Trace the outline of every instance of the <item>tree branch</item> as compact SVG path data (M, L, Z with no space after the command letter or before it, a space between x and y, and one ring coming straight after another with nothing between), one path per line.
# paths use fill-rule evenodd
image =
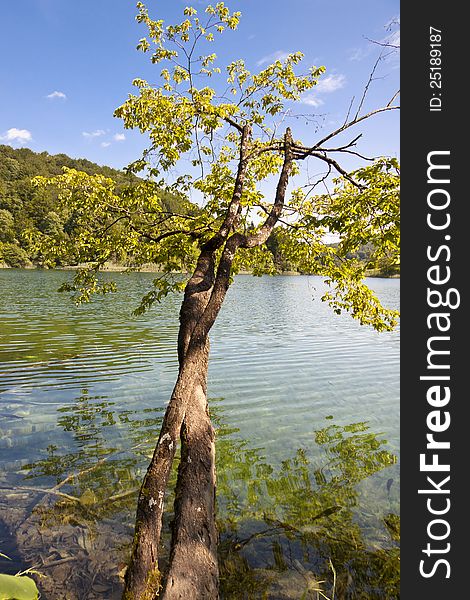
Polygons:
M226 122L235 128L240 132L243 134L243 132L244 128L230 117L227 116L223 118Z
M241 247L250 248L260 245L266 241L280 216L284 205L285 195L294 157L294 149L291 130L287 128L284 141L284 160L276 190L275 200L270 213L261 228L255 233L249 236L245 236Z
M155 243L158 243L164 239L171 236L181 234L185 234L195 239L201 236L203 232L198 232L195 230L177 230L167 231L155 237L148 233L142 231L133 225L129 224L130 228L137 233L143 237Z
M368 92L370 86L373 80L373 77L378 66L383 57L381 53L377 59L373 67L366 85L365 86L362 96L360 101L354 118L357 119L361 110Z
M384 107L377 109L371 111L364 115L360 117L355 118L350 121L346 123L323 138L310 148L311 151L317 150L327 141L353 126L377 114L391 110L396 110L400 108L399 106L391 106L391 104L398 94L396 93L390 102Z
M223 243L232 229L239 215L239 208L247 169L248 165L248 161L246 156L251 134L251 126L245 125L242 129L242 134L240 142L240 151L238 167L232 198L226 212L225 218L218 231L203 247L201 251L214 251L221 247Z
M400 49L400 45L393 44L389 42L382 42L369 38L366 36L364 36L368 41L379 46L385 47L387 48Z
M364 189L364 186L360 184L351 177L346 170L341 167L338 162L325 154L324 151L319 152L315 152L311 149L306 150L301 146L299 151L297 146L294 150L294 158L297 160L302 160L310 156L317 158L325 162L333 167L346 179L356 187L360 189Z

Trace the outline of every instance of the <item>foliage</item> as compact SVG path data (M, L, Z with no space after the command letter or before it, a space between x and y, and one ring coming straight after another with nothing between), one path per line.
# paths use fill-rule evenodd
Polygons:
M5 263L9 266L15 268L20 268L29 266L31 263L29 259L28 255L24 249L20 247L16 244L11 242L0 242L0 261Z
M327 227L329 231L340 236L338 252L341 257L357 251L367 243L373 249L364 268L372 268L381 262L384 267L387 263L391 268L400 264L399 250L400 242L399 179L400 174L398 162L395 158L381 158L368 167L359 169L350 174L360 184L360 188L347 181L339 181L341 187L334 194L320 196L317 200L314 213L310 215L312 225Z
M149 137L149 148L128 167L131 173L145 172L148 178L137 185L117 187L111 178L70 169L53 178L36 178L36 189L57 195L60 210L73 215L73 238L67 239L43 228L39 248L51 265L74 252L76 261L89 264L86 273L80 272L69 288L77 301L88 301L92 293L107 291L96 281L98 269L111 255L130 256L136 269L146 262L159 264L166 276L158 278L141 305L142 311L170 291L184 288L184 280L171 278L174 272L193 272L201 248L215 235L223 235L225 222L240 236L237 255L231 267L232 275L245 267L257 275L276 272L276 258L264 246L274 226L272 247L276 250L278 263L325 277L332 289L324 297L336 312L347 311L362 324L369 324L379 330L394 328L398 313L385 309L363 281L367 268L398 265L399 229L398 194L398 165L395 159L377 158L371 165L348 174L330 154L351 151L359 137L336 148L325 148L324 143L374 114L396 108L392 103L365 115L360 114L368 87L353 118L315 144L304 145L289 132L280 132L282 121L306 92L317 84L325 70L323 66L302 67L303 54L296 51L256 72L249 71L241 58L220 67L213 46L221 32L237 29L240 12L231 12L222 1L199 14L195 8L186 7L183 21L172 26L151 18L145 4L138 2L137 21L145 25L148 34L139 41L138 49L149 55L152 63L159 66L160 82L154 85L142 79L134 79L135 91L115 112L127 128L135 128ZM339 175L333 193L309 197L302 186L292 189L285 202L279 185L274 202L260 191L260 184L275 175L286 181L299 173L298 163L305 160L317 160ZM203 198L197 211L166 211L159 197L162 191L175 194L181 201L191 188ZM374 248L366 264L355 259L353 255L367 243ZM333 247L324 241L327 232L339 235L339 243ZM189 162L193 166L175 178L173 173Z
M35 600L40 596L34 580L26 576L14 576L0 573L0 600Z
M5 209L0 209L0 242L13 242L15 238L13 229L14 225L14 220L11 212Z
M139 180L133 175L104 166L100 166L85 159L73 159L64 154L51 155L46 152L36 153L26 148L15 149L5 145L0 145L0 260L13 267L24 267L31 263L43 265L45 260L35 248L35 240L42 235L55 239L58 243L67 246L68 252L63 252L52 261L54 265L75 264L78 259L72 240L78 224L73 211L57 203L56 191L43 189L39 192L32 184L32 178L36 176L51 177L60 175L64 169L74 169L90 176L97 175L112 181L117 191L136 184ZM176 212L190 209L187 205L183 207L177 195L160 193L161 202L167 211Z

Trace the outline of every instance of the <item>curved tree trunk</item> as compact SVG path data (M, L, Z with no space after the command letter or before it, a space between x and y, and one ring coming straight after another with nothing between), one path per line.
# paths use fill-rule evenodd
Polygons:
M216 599L218 595L217 534L215 523L215 494L216 486L215 463L215 433L209 416L206 393L202 385L196 385L193 390L193 395L187 408L181 431L181 457L177 481L170 564L162 596L166 600L197 598ZM196 377L200 377L204 367L199 365L200 370Z
M123 598L127 600L153 600L157 595L161 587L161 575L158 569L158 561L165 493L178 441L181 435L183 423L187 415L194 415L193 420L198 421L199 406L203 406L202 397L207 405L205 381L207 372L207 350L203 349L199 358L203 361L189 360L181 370L165 415L158 443L145 477L139 494L136 519L136 526L131 560L126 573L125 589Z
M192 332L206 306L212 289L214 277L214 265L213 252L201 252L196 269L187 285L180 313L180 326L178 344L178 352L180 367L178 377L162 425L158 442L143 482L138 499L135 533L130 563L125 578L124 600L152 600L157 597L162 585L162 578L158 566L158 561L165 493L179 438L182 442L182 457L187 455L191 462L191 440L195 435L196 447L200 447L195 456L201 457L204 465L210 463L211 480L206 483L210 486L210 497L215 497L214 433L207 413L207 378L209 343L207 335L198 345L194 343L189 347ZM201 442L203 429L206 429L209 442L207 456L201 451L206 447ZM178 475L177 496L183 496L178 490L184 489ZM214 507L205 513L214 522ZM216 544L215 536L211 535L211 544ZM209 523L208 528L215 531L213 524ZM216 568L214 578L218 580L218 573ZM174 513L178 515L177 505Z
M238 247L251 248L266 242L281 213L292 163L292 137L288 128L285 138L284 160L272 209L265 222L256 233L249 236L235 232L241 208L240 203L247 166L246 154L250 133L249 125L241 129L240 158L233 196L220 229L202 248L194 273L187 284L180 314L180 326L178 341L179 374L163 422L158 442L139 494L134 541L131 559L126 575L123 600L154 600L158 597L168 600L218 600L217 532L215 522L215 437L207 406L207 380L209 349L209 332L217 317L229 287L232 264ZM158 549L161 534L164 498L178 440L181 439L181 458L178 474L169 568L164 582L158 568ZM215 252L224 247L215 273Z

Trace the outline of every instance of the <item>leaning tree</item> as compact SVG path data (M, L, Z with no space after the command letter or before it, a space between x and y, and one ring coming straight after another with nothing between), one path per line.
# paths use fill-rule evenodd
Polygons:
M384 308L364 282L366 267L398 264L399 217L398 198L399 167L396 159L364 157L357 149L358 131L345 138L348 132L373 116L397 109L396 95L381 107L365 111L367 93L374 76L366 84L362 96L350 106L343 124L327 134L311 127L318 139L301 141L295 136L295 107L322 76L324 67L302 68L302 52L293 53L252 74L242 60L235 60L221 70L210 47L224 30L237 28L240 12L231 12L222 2L206 8L202 17L194 8L184 8L184 21L173 26L151 18L145 5L139 2L137 20L146 25L148 32L137 47L161 67L159 86L137 78L133 83L137 90L115 112L127 128L136 128L149 137L149 148L128 169L146 176L118 189L112 179L68 169L54 179L37 179L38 187L53 186L68 218L67 234L41 240L42 252L48 261L71 257L83 266L64 288L73 292L77 301L87 301L93 293L109 292L114 285L100 279L100 267L111 257L126 257L136 269L148 262L160 265L160 271L137 311L142 312L171 291L183 290L178 339L179 370L154 452L139 494L132 554L125 578L124 599L185 598L215 599L218 595L217 532L215 522L215 437L206 399L210 333L234 276L242 267L256 274L275 273L274 259L266 244L275 227L278 251L300 271L323 276L330 288L323 298L336 312L349 311L354 318L381 331L395 327L397 312ZM169 566L163 578L159 570L159 550L165 494L178 443L181 451L176 487ZM302 179L299 164L315 160L321 173L315 180ZM373 250L367 264L354 258L355 251L365 243ZM342 166L338 157L352 157L365 165L351 172ZM183 198L196 189L200 202L191 203ZM325 233L337 234L338 244L327 244ZM179 198L169 210L168 197Z

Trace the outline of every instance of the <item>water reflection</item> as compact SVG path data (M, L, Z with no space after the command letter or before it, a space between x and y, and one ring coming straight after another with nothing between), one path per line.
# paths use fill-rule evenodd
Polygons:
M161 425L163 408L131 410L122 407L104 395L91 395L85 387L73 402L57 409L57 429L46 448L37 450L39 457L33 462L23 465L20 472L8 474L4 479L0 512L6 527L16 538L16 546L23 563L21 567L34 566L42 575L38 581L43 597L53 600L67 597L71 600L98 599L117 600L122 590L122 574L132 538L137 492Z
M387 599L398 598L399 564L398 544L399 536L398 498L391 480L396 458L387 448L387 442L372 432L366 421L339 426L331 416L320 429L311 430L310 442L293 452L286 452L280 464L271 462L262 448L254 448L226 423L223 400L211 400L213 418L217 428L218 524L220 533L221 599L298 599L302 598ZM136 492L153 446L154 437L161 424L162 408L134 411L123 409L103 395L93 396L84 388L72 404L58 409L57 425L72 439L61 445L49 444L43 457L23 467L23 488L30 486L32 495L39 485L50 492L46 495L36 494L32 512L27 508L18 534L28 531L29 543L21 550L24 557L36 564L41 560L48 577L39 581L47 598L61 598L65 588L73 588L76 599L119 597L122 573L131 541ZM364 509L361 483L380 473L387 504L375 507L375 515ZM170 537L167 524L166 545Z
M300 448L279 467L268 464L261 451L248 448L245 441L233 437L234 430L228 431L221 425L219 429L218 460L218 481L220 518L222 591L224 598L316 598L322 595L347 599L364 598L389 600L399 597L399 516L393 511L398 510L398 496L389 496L388 513L382 514L383 507L376 507L376 514L365 513L358 485L367 478L395 465L397 458L386 449L386 442L370 431L367 423L359 422L344 426L330 424L312 433L312 448ZM313 454L318 458L314 461L308 457Z
M140 484L143 469L151 451L153 442L161 426L163 407L132 410L118 407L104 395L91 396L85 387L80 396L72 403L58 409L57 425L67 435L60 447L53 442L46 447L46 456L22 467L25 480L38 479L44 486L54 478L55 482L54 489L67 488L69 495L82 499L87 496L87 504L105 504L122 492L127 494Z

